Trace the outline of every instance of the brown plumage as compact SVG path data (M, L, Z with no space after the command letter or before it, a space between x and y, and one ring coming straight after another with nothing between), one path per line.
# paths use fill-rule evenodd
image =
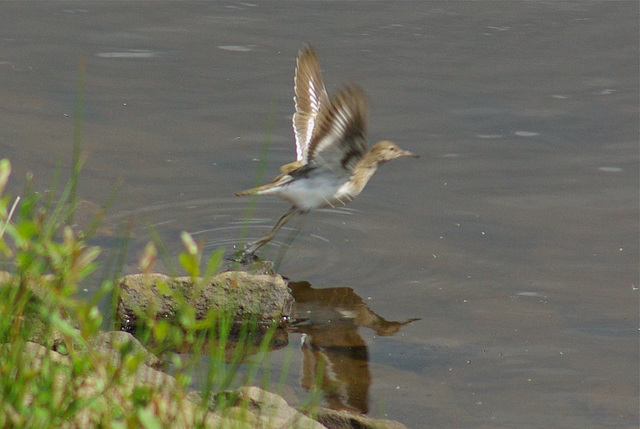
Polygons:
M346 204L361 192L380 164L401 157L418 157L413 153L400 149L395 143L388 141L377 142L368 152L366 142L366 128L368 107L364 91L358 85L348 85L329 98L326 93L315 50L307 45L299 53L294 83L296 111L293 116L293 125L296 142L296 161L280 167L281 174L268 184L240 192L235 195L273 195L290 202L292 206L278 221L270 233L256 242L246 246L241 259L247 260L263 245L270 241L284 224L295 215L319 208Z

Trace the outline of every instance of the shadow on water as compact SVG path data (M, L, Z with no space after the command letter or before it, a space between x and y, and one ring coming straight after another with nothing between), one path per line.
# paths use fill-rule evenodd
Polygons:
M370 368L370 349L360 329L365 327L378 337L390 337L399 333L401 329L420 318L409 318L403 321L390 321L370 309L363 298L351 287L315 287L308 281L292 281L285 278L294 299L289 325L275 331L269 341L268 350L273 353L293 345L294 358L300 365L293 370L299 373L287 375L289 386L293 382L305 391L321 391L325 407L367 413L370 409L370 388L375 377ZM242 248L243 241L252 241L271 225L273 219L269 217L257 217L251 220L237 220L237 213L244 207L241 201L233 199L190 200L178 205L170 205L175 209L192 212L199 221L189 233L202 244L205 251L222 247L227 249L225 269L270 272L279 272L281 263L291 259L296 260L300 253L305 252L310 240L327 244L329 240L307 231L302 235L308 216L301 216L289 227L284 228L279 237L261 252L261 256L270 257L273 261L259 259L252 265L243 265L233 260L234 252ZM164 213L168 205L161 204L141 207L135 211L122 213L111 217L105 228L97 233L102 247L118 249L117 230L132 217L136 220L132 232L139 244L150 229L154 229L167 245L169 254L179 253L179 225ZM256 333L242 339L232 333L225 345L225 356L228 361L239 358L240 371L258 357L264 335ZM209 339L203 349L193 350L189 344L174 351L183 354L206 356L209 348L215 346L215 339ZM338 222L333 228L343 235L353 234L355 224ZM340 218L349 217L357 211L347 208L324 211ZM156 270L171 272L171 268L159 260L156 264ZM323 270L336 270L337 266L329 261L323 261ZM97 208L84 204L79 213L92 213ZM323 223L332 217L326 215L314 217L314 223ZM243 239L240 231L248 225L251 230L249 236ZM290 343L291 335L301 338L299 346ZM129 326L126 330L136 335L136 326ZM140 253L134 246L133 253Z
M369 328L380 336L390 336L399 332L402 327L419 319L409 319L402 322L386 320L367 307L362 298L350 287L339 287L316 289L309 282L289 282L294 299L292 332L303 334L301 348L303 360L301 384L306 390L318 386L323 391L327 407L335 409L349 409L364 413L369 412L368 395L372 379L369 367L369 356L367 344L358 332L358 328Z
M369 393L373 379L369 365L369 348L365 339L359 332L359 328L368 328L378 336L388 337L399 333L402 328L419 319L413 318L402 321L389 321L372 311L352 288L342 287L315 288L307 281L288 281L288 285L294 300L288 324L273 331L251 330L245 333L240 325L239 331L233 330L223 343L219 343L217 336L210 337L196 349L191 341L170 350L162 349L162 353L169 351L187 355L208 356L211 348L223 346L226 363L239 364L238 371L243 372L242 365L250 363L265 350L263 342L267 341L266 349L270 354L290 345L290 334L302 336L297 360L301 360L300 374L287 374L298 378L300 387L308 392L321 393L325 407L337 410L348 410L365 414L370 410ZM135 322L119 328L138 336L138 328ZM196 376L196 389L199 383Z

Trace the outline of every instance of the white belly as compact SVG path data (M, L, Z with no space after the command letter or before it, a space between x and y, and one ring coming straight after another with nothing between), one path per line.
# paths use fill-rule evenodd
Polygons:
M307 211L324 207L332 207L345 204L350 200L345 192L345 180L341 178L322 176L316 176L305 180L295 180L280 189L275 195L289 202L300 210Z

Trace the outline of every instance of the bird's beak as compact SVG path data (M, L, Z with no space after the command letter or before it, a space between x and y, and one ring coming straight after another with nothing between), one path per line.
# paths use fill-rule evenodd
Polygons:
M419 158L419 155L405 150L403 150L401 156L404 157L408 157Z

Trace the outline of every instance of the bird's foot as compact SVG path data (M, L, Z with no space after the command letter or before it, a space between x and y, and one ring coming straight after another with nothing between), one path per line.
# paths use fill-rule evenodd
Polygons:
M255 262L259 258L255 254L256 249L254 248L253 243L250 243L245 245L242 249L239 249L234 253L233 258L234 261L244 264Z

